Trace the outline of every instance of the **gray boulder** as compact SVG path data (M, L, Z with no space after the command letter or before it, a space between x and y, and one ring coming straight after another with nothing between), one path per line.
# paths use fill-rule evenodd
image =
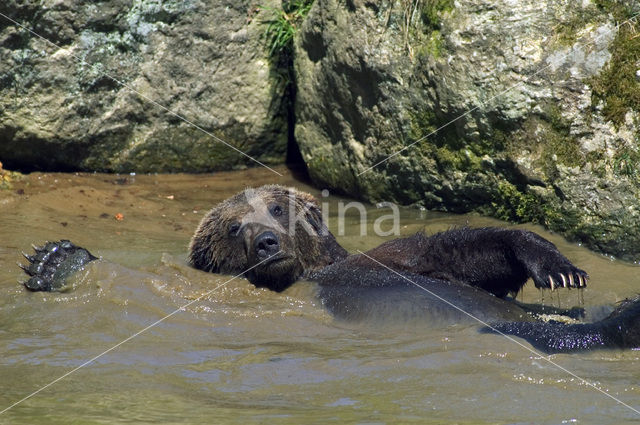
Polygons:
M53 2L5 0L0 5L0 12L58 46L52 45L0 15L0 158L8 168L157 172L221 170L256 164L216 138L221 139L250 156L267 163L284 162L287 145L287 125L278 81L273 78L262 37L265 27L256 3L245 0L189 0L185 1L115 0L100 2L85 0L60 0ZM276 7L277 0L264 0L262 5Z
M298 88L295 135L314 182L370 201L387 200L451 212L475 211L509 220L540 223L590 247L625 259L640 260L640 133L639 129L640 89L636 73L640 66L640 39L636 22L624 22L633 11L628 2L553 1L435 0L385 2L317 0L296 39L296 75Z

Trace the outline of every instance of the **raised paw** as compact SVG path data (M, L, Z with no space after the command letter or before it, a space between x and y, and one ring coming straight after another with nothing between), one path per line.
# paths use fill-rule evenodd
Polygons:
M24 284L26 288L32 291L54 291L62 289L64 286L66 278L77 271L89 262L98 259L85 249L77 246L67 240L62 240L57 242L47 242L44 246L40 247L33 246L35 253L34 255L23 254L30 264L26 265L18 264L30 277Z

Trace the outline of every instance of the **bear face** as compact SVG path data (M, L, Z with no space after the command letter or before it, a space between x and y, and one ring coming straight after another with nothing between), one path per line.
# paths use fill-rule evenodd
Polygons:
M201 221L190 243L189 263L194 267L209 272L229 274L242 274L257 287L265 287L279 292L285 289L298 279L319 268L323 267L347 256L346 251L339 246L323 222L321 213L316 200L309 194L277 185L269 185L254 189L247 189L215 206Z

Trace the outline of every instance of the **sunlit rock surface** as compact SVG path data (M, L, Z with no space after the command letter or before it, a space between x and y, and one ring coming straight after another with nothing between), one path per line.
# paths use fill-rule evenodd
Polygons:
M182 120L176 114L261 161L284 162L287 137L276 81L270 77L270 64L261 38L265 30L264 11L248 0L194 1L115 0L99 2L85 0L31 1L8 0L0 3L0 12L19 23L24 29L0 15L0 157L7 168L48 169L54 170L75 169L107 171L203 171L257 164ZM276 0L261 1L264 7L277 6ZM26 30L28 29L49 40L53 45Z
M635 12L624 2L606 2L461 0L381 2L317 0L296 40L296 64L298 91L295 135L314 182L371 200L390 200L453 212L477 211L510 220L538 222L592 248L627 259L640 259L640 163L638 118L640 86L635 74L639 68L640 43L635 22L624 22Z

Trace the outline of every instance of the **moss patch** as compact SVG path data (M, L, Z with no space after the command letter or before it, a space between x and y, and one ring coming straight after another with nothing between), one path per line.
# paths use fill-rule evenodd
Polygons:
M611 13L620 25L618 32L610 47L611 53L611 59L602 71L598 75L586 80L592 90L592 104L603 103L603 115L608 120L619 126L624 122L625 116L628 111L640 111L640 85L636 73L640 68L640 24L635 20L627 21L633 15L631 9L617 2L611 1L599 0L595 3L601 8Z
M559 165L567 167L584 167L587 161L586 155L581 151L579 141L571 133L570 124L555 105L544 105L540 114L530 117L517 129L504 129L494 128L490 136L477 140L467 140L451 126L434 132L449 120L445 117L439 120L432 111L421 111L411 114L410 133L412 141L423 139L416 145L422 156L431 159L436 163L440 176L453 182L458 201L467 202L466 210L472 210L512 222L530 222L540 224L552 229L566 231L579 223L579 215L571 211L565 211L560 200L548 189L535 190L529 187L526 179L517 168L513 159L522 155L522 151L531 151L527 156L533 159L532 179L539 178L549 184L560 175ZM477 202L468 188L474 181L482 186L481 192L489 198L483 203Z
M513 222L528 222L542 225L553 231L561 232L568 237L574 240L593 240L597 232L585 238L586 231L581 219L581 212L563 207L557 200L519 188L509 182L501 181L498 185L495 199L492 203L493 210L491 215L503 220Z
M553 29L553 34L550 42L551 46L566 47L572 46L578 41L580 33L591 25L604 23L607 19L607 14L599 13L597 5L590 4L585 7L578 5L574 8L570 14L564 14L557 16L558 22Z
M401 5L403 12L400 26L404 41L410 55L416 54L417 58L429 56L437 58L441 57L444 49L444 43L442 35L440 31L442 23L442 18L443 14L454 9L454 0L420 0L416 1L408 0L402 0Z
M569 167L584 167L587 162L587 156L582 152L579 140L570 133L570 123L562 116L558 107L550 104L542 107L542 114L529 116L520 128L507 134L504 138L510 156L517 158L522 157L522 152L530 152L529 156L533 159L532 164L541 174L542 178L548 182L559 177L558 166L560 164Z
M578 140L570 134L570 123L563 118L558 107L554 105L547 105L544 109L545 114L542 117L539 128L543 139L542 161L544 170L549 177L555 175L556 171L556 162L571 167L581 167L585 165L585 158L581 151Z
M523 222L523 221L541 224L546 224L546 217L551 212L541 198L531 193L524 193L511 183L503 181L498 184L497 189L496 198L491 204L493 208L493 215L497 218L507 221L514 222Z
M416 51L418 57L426 57L430 56L436 58L442 57L444 49L444 42L441 34L439 30L435 30L418 46L417 53Z
M503 148L501 137L488 138L477 141L469 141L458 135L454 126L448 126L441 128L450 120L446 119L438 119L432 111L424 110L416 112L410 112L410 128L409 135L412 143L417 143L418 150L424 155L434 159L442 172L457 170L468 172L478 171L482 169L483 158L487 156L492 157Z
M442 13L453 10L454 6L454 0L423 0L419 6L421 20L426 30L430 32L440 29Z

